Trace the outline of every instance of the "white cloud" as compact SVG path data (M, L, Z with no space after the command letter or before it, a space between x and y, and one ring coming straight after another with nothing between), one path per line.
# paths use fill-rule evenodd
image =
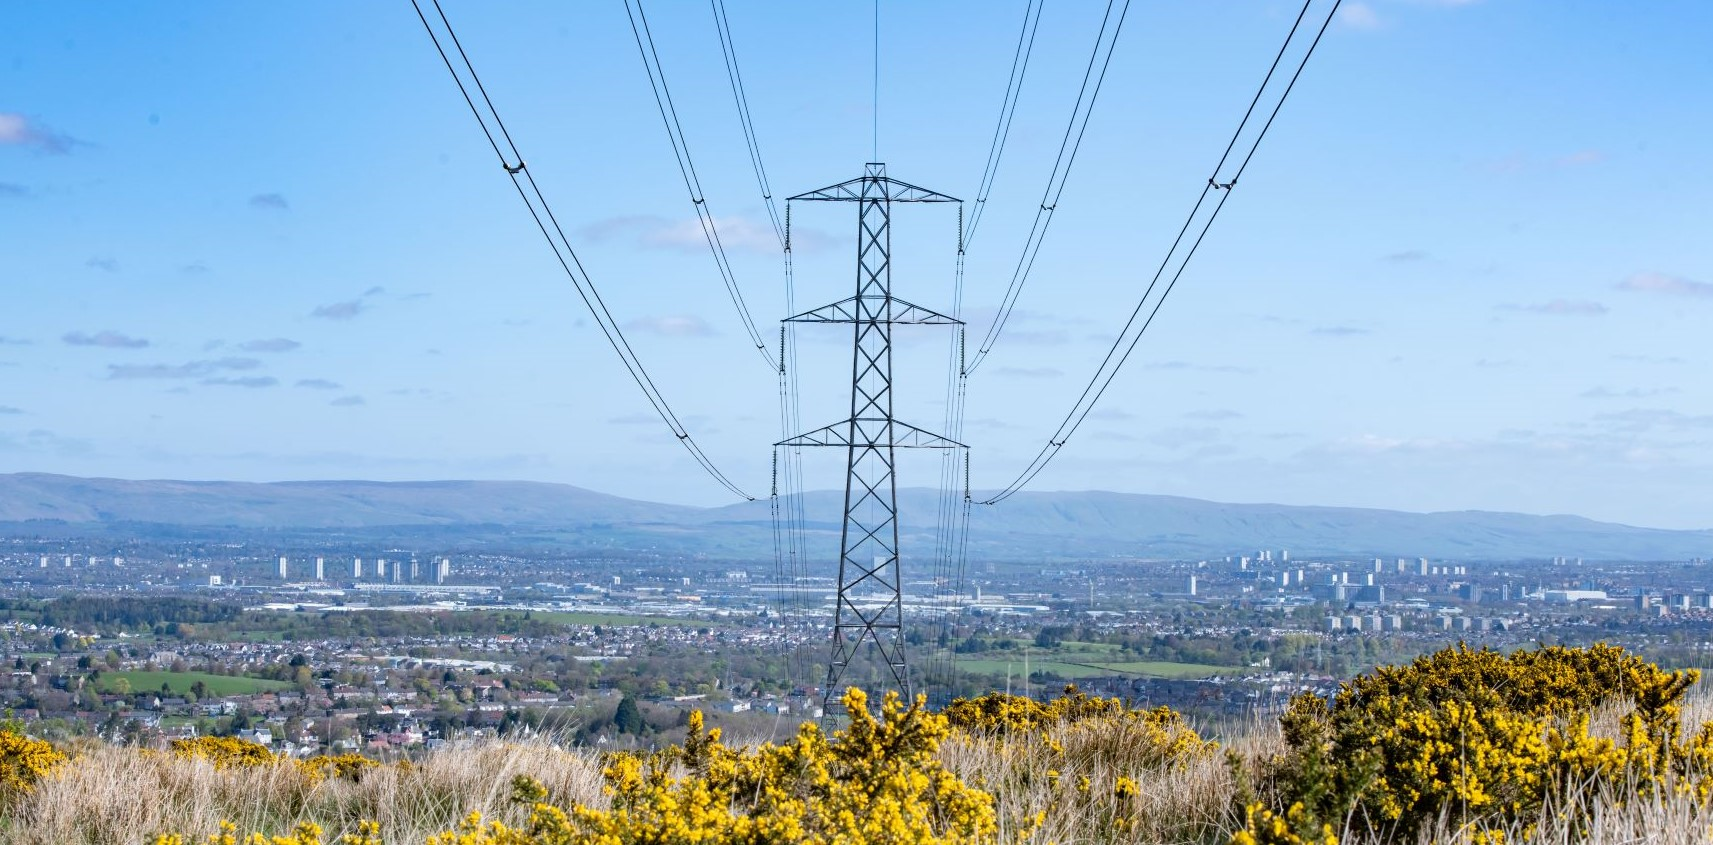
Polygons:
M318 306L310 313L310 317L341 321L353 319L365 310L365 304L361 299L339 302Z
M83 141L34 123L19 113L0 112L0 145L13 145L33 148L39 152L62 155L70 153L76 147L86 145Z
M147 347L151 344L147 339L131 337L115 331L107 330L92 335L79 331L68 332L61 338L67 345L130 349Z
M578 228L578 235L591 242L628 241L641 248L696 252L708 249L708 238L698 217L672 220L652 215L628 215L609 218ZM729 251L775 254L781 251L782 245L770 221L742 216L712 217L713 227L721 245ZM792 231L793 252L817 252L834 244L833 238L819 231L795 225Z
M239 349L250 352L286 352L301 348L301 343L287 338L260 339L240 344Z
M714 330L702 319L693 315L663 315L637 318L626 323L624 329L671 337L706 337L715 335Z
M176 365L161 364L139 365L108 365L108 376L109 380L205 378L224 370L246 371L259 368L262 362L253 358L228 357L214 360L198 360Z
M1353 29L1364 30L1378 30L1384 25L1377 13L1367 4L1359 2L1346 2L1339 8L1338 19L1341 24Z
M1618 289L1630 291L1682 296L1691 296L1700 297L1713 296L1713 284L1693 280L1678 276L1655 272L1646 272L1633 275L1616 285Z
M1586 316L1595 316L1605 314L1609 309L1601 303L1585 300L1555 299L1547 302L1526 304L1504 304L1496 307L1500 310L1517 311L1553 315Z

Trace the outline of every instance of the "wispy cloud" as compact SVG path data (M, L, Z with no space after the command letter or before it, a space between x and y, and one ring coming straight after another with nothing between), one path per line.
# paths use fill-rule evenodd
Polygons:
M576 233L583 239L594 243L627 242L640 248L692 252L707 250L709 241L698 218L668 219L651 215L626 215L606 219L579 228ZM781 251L781 242L769 221L740 216L713 217L713 225L722 246L728 250L771 254ZM792 230L792 247L795 252L814 252L831 246L836 242L830 236L809 228L794 226Z
M1590 389L1579 394L1582 398L1603 399L1623 398L1628 399L1648 398L1652 397L1680 393L1679 389L1674 387L1656 388L1632 388L1618 391L1601 386Z
M716 333L705 321L693 315L666 315L642 317L629 321L623 326L628 330L672 337L703 337L712 336Z
M1385 261L1397 263L1412 263L1425 261L1430 257L1426 251L1419 249L1408 249L1388 254L1383 257Z
M311 378L307 379L300 379L294 385L299 388L321 390L337 390L343 388L340 383L325 379L319 378Z
M0 405L0 415L17 415L22 414L25 412L18 407L6 405Z
M183 364L108 365L108 379L114 380L210 378L222 371L243 371L258 369L262 363L257 359L251 358L228 357L224 358L191 361Z
M1622 430L1633 431L1644 431L1655 427L1676 428L1713 428L1713 415L1692 415L1669 409L1646 409L1638 408L1619 412L1599 414L1594 417L1599 421L1617 424Z
M1495 309L1505 311L1570 316L1597 316L1607 313L1609 309L1601 303L1585 300L1555 299L1547 302L1524 304L1501 304Z
M349 300L317 306L310 312L310 317L340 321L352 319L371 308L370 300L385 294L387 290L381 286L372 286L357 297Z
M240 344L239 349L249 352L264 353L275 353L292 351L301 347L302 343L286 338L280 337L276 338L254 340Z
M254 208L269 210L289 210L289 203L281 193L260 193L252 196L249 200L249 205Z
M1693 280L1678 276L1655 272L1634 274L1616 285L1619 290L1680 296L1703 297L1713 296L1713 284Z
M26 186L16 183L0 182L0 198L26 198L32 196L32 191Z
M339 321L351 320L363 312L366 306L362 299L354 299L317 306L311 311L310 317Z
M0 345L31 345L31 341L26 339L6 336L0 336Z
M1687 359L1677 356L1657 356L1629 353L1616 353L1611 356L1613 360L1635 363L1664 364L1682 364L1687 363Z
M42 153L58 155L68 154L78 147L88 145L85 142L31 121L21 114L12 112L0 112L0 145L12 145L30 148Z
M1159 362L1152 362L1144 365L1144 369L1153 370L1186 371L1249 374L1257 372L1252 368L1230 365L1204 365L1181 360L1171 360Z
M1380 28L1384 25L1377 13L1365 3L1359 2L1346 2L1339 8L1338 17L1340 24L1352 29L1372 31Z
M268 376L244 376L242 377L215 377L203 379L200 383L205 385L218 386L229 386L247 388L264 388L273 387L279 384L276 378Z
M111 330L105 330L92 335L78 330L62 335L62 341L68 345L123 349L147 348L151 343L146 339L133 337Z
M91 257L85 262L85 266L93 269L97 269L109 273L115 273L119 271L119 265L116 259L109 257Z
M86 439L63 437L45 429L36 429L27 432L21 436L5 434L0 434L0 450L53 452L62 456L87 456L94 452L93 445Z
M344 395L333 400L328 404L338 407L345 407L360 406L366 404L364 398L359 395Z

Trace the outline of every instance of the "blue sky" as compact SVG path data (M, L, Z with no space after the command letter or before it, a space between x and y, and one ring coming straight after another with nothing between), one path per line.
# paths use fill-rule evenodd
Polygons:
M707 504L727 502L654 420L543 246L405 0L393 3L4 5L0 27L0 470L169 478L514 478L564 482L639 498ZM1667 528L1713 526L1713 386L1706 378L1713 267L1708 245L1713 69L1700 38L1713 29L1713 5L1692 2L1348 1L1182 284L1095 415L1033 487L1177 494L1229 501L1567 513ZM705 448L740 485L763 493L778 419L773 379L747 345L698 233L620 3L450 3L446 9L584 262L646 364ZM1270 0L1135 5L1042 256L1005 336L971 382L967 430L978 488L1002 485L1024 465L1080 391L1213 164L1298 7ZM892 175L973 201L1024 3L883 3L878 145ZM870 157L872 6L866 3L766 4L727 0L760 141L779 195L850 179ZM707 4L653 1L647 8L692 150L739 279L765 332L784 311L779 257L747 161ZM968 263L966 313L978 330L997 302L1043 188L1103 6L1049 0L1005 158ZM896 293L944 309L950 300L955 211L911 206L896 216ZM854 223L848 206L798 207L798 302L806 307L850 295ZM943 334L900 329L899 415L934 429L944 406ZM832 423L847 401L848 335L806 328L801 343L804 423ZM838 486L838 461L817 457L810 486ZM903 483L933 484L933 462L906 463Z

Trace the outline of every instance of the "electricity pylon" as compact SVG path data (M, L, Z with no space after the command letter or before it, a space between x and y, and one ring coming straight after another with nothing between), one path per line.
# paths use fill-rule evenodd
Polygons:
M910 675L904 646L895 453L897 448L963 448L961 444L893 418L892 327L899 324L962 325L959 320L894 297L891 291L890 220L893 202L961 202L955 198L887 177L883 163L868 163L862 177L789 198L789 201L858 202L857 283L855 296L787 318L786 323L853 323L851 409L849 418L780 442L779 446L841 446L848 450L832 649L823 691L825 712L836 702L838 685L861 645L868 641L888 668L897 690L908 699L911 692Z

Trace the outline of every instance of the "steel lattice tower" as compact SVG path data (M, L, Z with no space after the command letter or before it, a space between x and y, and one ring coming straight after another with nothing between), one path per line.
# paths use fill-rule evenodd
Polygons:
M902 632L902 604L895 454L897 448L959 448L963 445L893 418L892 327L899 324L959 325L961 321L894 297L891 292L890 223L893 202L961 202L955 198L889 178L882 163L868 163L862 177L792 197L788 201L858 202L857 285L854 297L786 318L789 323L853 323L851 406L849 418L780 442L779 446L842 446L848 450L832 649L823 696L826 706L836 701L838 685L863 642L870 642L888 667L899 692L909 697L911 685Z

